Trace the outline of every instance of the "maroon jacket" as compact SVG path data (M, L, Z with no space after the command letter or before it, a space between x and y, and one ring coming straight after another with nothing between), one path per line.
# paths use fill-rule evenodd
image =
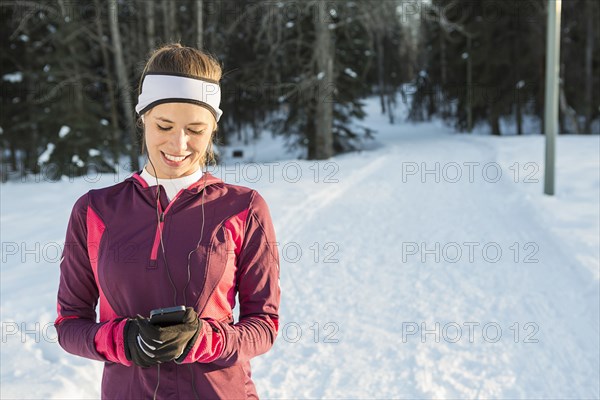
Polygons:
M152 309L180 305L193 306L203 322L201 334L182 365L171 362L161 364L157 399L195 399L192 383L201 399L217 398L244 399L257 397L250 371L249 359L270 350L278 332L279 284L279 262L275 235L268 208L263 198L255 190L228 184L206 172L199 181L180 191L169 204L163 188L157 205L157 186L150 186L135 172L123 182L109 187L90 191L79 198L73 208L67 229L58 294L56 327L60 345L69 353L105 362L102 384L102 399L152 398L157 382L157 367L145 369L133 365L124 355L123 330L127 317L148 316ZM232 313L237 293L240 305L239 321L235 325ZM202 230L202 201L204 205L204 229L200 245L195 252ZM159 240L159 219L163 235L164 255ZM167 265L177 292L168 280ZM190 278L188 283L188 257L190 253ZM100 316L98 323L95 310L98 303Z

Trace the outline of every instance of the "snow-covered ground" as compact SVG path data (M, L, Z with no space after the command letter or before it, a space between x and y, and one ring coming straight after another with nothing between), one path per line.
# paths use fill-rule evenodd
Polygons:
M251 159L270 161L262 164L229 164L212 172L230 182L257 188L270 206L279 242L282 296L280 335L272 351L253 360L253 375L261 398L534 398L591 399L600 397L599 281L600 259L600 137L562 136L557 139L556 197L542 195L544 138L538 135L499 137L456 134L438 122L390 126L379 114L376 101L368 101L368 125L377 129L379 147L318 162L297 160L285 154L267 138L252 147ZM103 175L100 180L79 178L56 183L9 183L1 186L1 226L2 258L1 281L1 398L98 398L103 364L69 355L58 346L53 326L60 252L71 207L84 191L117 183L128 175Z

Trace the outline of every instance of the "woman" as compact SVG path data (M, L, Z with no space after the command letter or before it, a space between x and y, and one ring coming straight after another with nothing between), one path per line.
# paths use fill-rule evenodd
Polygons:
M102 384L102 399L157 398L190 399L224 398L231 399L258 398L251 376L249 359L271 349L278 331L279 285L279 262L274 231L267 204L255 190L228 184L201 169L213 157L211 143L222 113L219 108L221 68L212 57L196 49L174 44L157 49L151 56L142 74L136 110L143 128L148 160L142 171L113 186L88 192L76 201L68 224L59 284L56 326L60 345L69 353L105 362ZM148 318L151 310L181 305L186 307L182 317L166 326L160 326ZM235 324L232 314L237 293L239 301L239 321ZM95 308L99 302L99 316L97 323Z

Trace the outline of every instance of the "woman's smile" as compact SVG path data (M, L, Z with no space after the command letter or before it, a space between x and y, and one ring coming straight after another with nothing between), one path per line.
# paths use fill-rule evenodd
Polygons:
M186 156L177 156L163 152L161 150L161 154L163 157L163 161L168 165L174 167L178 167L184 164L184 161L192 154L190 154Z

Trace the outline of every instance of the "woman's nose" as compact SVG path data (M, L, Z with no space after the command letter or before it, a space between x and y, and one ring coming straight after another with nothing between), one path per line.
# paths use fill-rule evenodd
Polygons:
M183 129L182 129L175 132L172 137L173 147L179 151L178 155L182 155L182 153L188 148L187 143L188 137Z

